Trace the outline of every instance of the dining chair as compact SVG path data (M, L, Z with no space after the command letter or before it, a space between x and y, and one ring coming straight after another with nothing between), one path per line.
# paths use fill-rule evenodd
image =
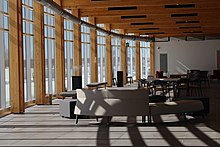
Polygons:
M176 97L180 97L180 95L183 95L183 91L184 91L186 96L190 95L189 94L189 87L188 78L181 78L181 79L177 81L176 86L175 95Z
M160 80L155 80L150 83L150 88L152 92L153 95L157 95L157 92L160 92L160 94L165 95L167 91L167 82Z
M208 75L208 71L200 71L200 77L201 85L204 81L205 85L207 82L208 86L209 87L210 87L210 83Z
M188 84L189 82L188 86L190 93L191 97L193 95L193 91L194 92L196 96L200 96L204 95L202 93L201 83L200 74L200 70L191 70L188 74Z

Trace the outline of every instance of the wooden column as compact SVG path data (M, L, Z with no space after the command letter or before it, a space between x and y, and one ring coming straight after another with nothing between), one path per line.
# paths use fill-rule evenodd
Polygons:
M74 76L82 76L82 60L81 45L81 28L80 24L73 24L74 28ZM80 18L80 17L79 13L80 14L78 9L73 9L72 12L73 15L79 18Z
M154 42L151 42L150 45L150 74L153 75L155 74L155 59L154 46Z
M126 45L126 41L127 40L123 39L121 41L121 69L123 72L123 80L124 84L126 84L126 80L127 66L127 59L126 61L127 56ZM124 30L120 30L120 34L125 34L125 31Z
M91 78L91 82L98 82L98 63L97 48L97 35L96 30L90 29L90 62ZM96 22L94 17L89 17L89 23L96 25Z
M140 79L141 77L141 73L140 70L141 72L140 67L141 69L140 60L140 41L136 41L136 80ZM136 34L137 36L140 34Z
M14 113L23 113L24 111L24 74L23 69L24 71L23 58L23 49L22 42L23 44L22 21L22 1L20 0L10 0L8 1L9 11L9 36L10 60L9 58L10 64L10 87L11 107L11 112Z
M112 79L113 75L112 70L112 53L111 40L111 36L106 36L106 76L107 76L106 78L108 83L107 86L111 87L112 85ZM105 26L105 30L106 30L110 31L111 29L111 28L110 24L106 24Z
M35 90L36 104L44 104L46 103L45 98L45 59L44 40L44 11L43 6L35 1L34 2L34 74L35 86Z
M57 14L55 14L55 34L56 52L55 56L56 68L56 93L58 94L63 91L65 91L65 70L64 47L64 36L63 17L62 17ZM61 0L53 0L59 5L62 5Z

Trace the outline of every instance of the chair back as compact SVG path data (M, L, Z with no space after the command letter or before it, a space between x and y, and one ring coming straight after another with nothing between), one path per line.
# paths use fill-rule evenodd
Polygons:
M156 71L156 78L163 78L163 71Z
M200 70L190 70L190 72L188 74L188 81L191 82L196 82L200 81Z
M200 71L200 78L203 79L208 79L208 71Z

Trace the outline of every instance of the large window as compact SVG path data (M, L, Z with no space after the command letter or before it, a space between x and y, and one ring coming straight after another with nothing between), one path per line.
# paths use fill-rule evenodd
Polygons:
M140 55L141 71L141 78L145 78L146 79L150 74L150 43L148 42L144 42L140 41Z
M133 79L136 79L136 42L131 40L126 40L127 56L127 71L126 75L129 76L133 77Z
M98 80L99 82L103 82L106 81L106 35L104 33L97 31L97 46L98 62ZM104 24L99 24L96 26L103 28L104 28Z
M45 44L45 73L46 89L46 93L55 94L56 90L55 89L55 23L54 12L50 9L46 7L44 7L44 26Z
M9 77L9 32L8 27L9 29L8 18L8 1L6 0L0 0L0 109L2 109L6 108L10 106L10 102Z
M113 68L112 70L113 74L113 78L116 78L117 76L117 71L120 71L121 70L120 66L121 62L120 60L121 56L120 58L121 46L121 39L114 37L111 38L112 52L112 68ZM112 32L118 33L120 32L116 30L112 30Z
M33 0L22 0L22 8L23 26L23 41L24 67L24 94L25 102L29 101L34 100L34 39L33 17Z
M64 20L64 44L65 60L65 87L67 90L71 90L72 88L72 77L74 73L74 59L73 61L74 54L73 37L74 36L73 33L73 22L69 20L65 19Z
M81 40L82 56L82 87L85 87L86 84L90 83L90 76L91 78L90 69L90 28L85 26L81 25ZM82 17L81 19L84 21L88 22L88 17Z

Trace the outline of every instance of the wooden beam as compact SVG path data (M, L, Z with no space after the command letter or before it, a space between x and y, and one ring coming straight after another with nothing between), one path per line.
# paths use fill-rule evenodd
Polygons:
M46 104L45 97L45 60L44 41L44 11L43 6L35 1L34 2L34 72L35 88L35 92L36 104Z
M153 75L155 74L155 52L153 51L155 51L154 47L154 43L152 41L150 44L150 74Z
M112 80L113 76L112 69L113 71L112 64L112 51L111 42L111 38L110 36L106 36L106 68L107 82L108 82L107 86L111 87L112 85ZM111 28L110 24L106 24L105 26L105 30L106 30L110 31L111 29Z
M110 0L99 1L83 0L63 0L63 7L66 8L73 8L71 7L78 8L85 8L98 7L102 8L103 7L107 7L132 6L145 6L143 5L150 6L158 5L173 4L177 4L177 2L172 0L156 0L152 1L140 0L118 0L114 1ZM195 2L195 0L178 0L178 4L196 3ZM199 0L199 3L217 3L220 1L218 0L208 0L210 1L204 0Z
M91 82L98 82L98 63L97 48L97 34L96 30L90 29L90 62L91 78ZM96 19L93 17L89 17L89 23L94 24L92 25L96 25Z
M136 80L137 80L141 78L141 73L140 68L141 70L140 57L140 41L136 41ZM140 34L134 34L138 36Z
M23 47L22 42L23 44L22 21L22 1L18 0L10 0L12 1L8 1L9 11L9 41L10 53L10 57L9 62L10 60L10 86L11 112L14 113L23 113L24 111L24 75L23 54Z
M75 23L73 24L74 28L74 75L77 76L82 76L82 60L81 45L81 25L79 24L75 24ZM78 9L73 9L72 12L72 14L78 18L80 18L79 11Z
M63 17L57 14L55 14L55 33L56 51L55 57L56 67L56 93L58 94L63 91L65 91L65 70L64 47L64 30L63 21L64 23ZM58 5L62 5L62 1L60 0L54 0Z
M124 83L122 84L126 84L126 80L127 66L127 59L126 61L127 57L126 46L126 41L127 40L123 39L121 41L121 69L123 72L123 81ZM120 30L120 34L125 34L125 31L124 30Z

